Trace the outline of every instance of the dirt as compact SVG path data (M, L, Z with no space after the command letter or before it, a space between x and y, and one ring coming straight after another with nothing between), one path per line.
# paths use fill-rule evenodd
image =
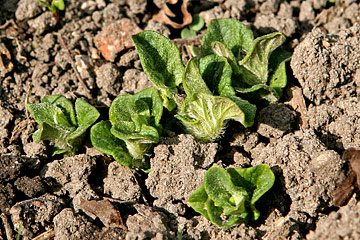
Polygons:
M213 18L234 18L243 21L258 36L280 30L288 37L283 47L294 54L287 67L288 84L279 103L259 107L254 127L246 129L231 121L222 139L215 143L202 143L176 129L176 133L166 129L150 157L151 171L147 174L124 167L93 148L90 142L85 142L75 157L51 156L51 147L48 142L34 143L31 136L38 127L25 108L26 103L38 103L46 95L61 94L72 100L83 97L101 112L101 119L108 119L108 108L114 98L120 94L133 94L153 85L143 71L137 54L129 38L131 34L145 29L157 31L172 39L180 38L180 30L152 19L166 1L104 0L69 0L57 23L51 12L34 0L0 0L0 239L15 239L19 230L24 239L156 239L359 239L360 202L358 192L342 193L350 197L339 207L332 194L351 173L349 163L341 157L345 149L360 147L360 4L354 0L337 0L335 4L325 0L286 1L282 0L225 0L189 1L189 12L204 17L206 25ZM262 215L258 221L240 225L229 231L222 230L191 209L187 201L191 193L201 184L206 170L213 165L225 167L248 167L264 163L270 166L276 177L275 186L256 203ZM180 16L171 20L181 23L180 4L171 10ZM168 119L162 119L163 126L168 124ZM188 57L185 50L184 59Z

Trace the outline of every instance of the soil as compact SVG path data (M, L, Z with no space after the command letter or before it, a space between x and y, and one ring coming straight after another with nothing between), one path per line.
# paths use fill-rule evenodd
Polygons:
M228 0L188 1L189 12L203 17L207 25L213 18L233 18L241 20L259 36L276 31L282 31L287 37L284 47L294 55L287 66L288 84L279 103L259 107L255 125L247 130L235 123L230 123L224 137L216 143L199 143L191 135L165 130L159 144L154 147L151 157L151 172L147 174L126 168L94 149L89 142L85 142L75 157L51 156L51 147L48 142L34 143L31 136L38 127L25 108L26 103L38 103L46 95L61 94L72 100L82 97L98 108L104 120L108 118L108 107L118 94L133 94L152 85L143 71L137 54L129 38L131 34L147 29L158 31L172 39L179 39L181 30L152 19L166 1L104 0L65 0L66 10L60 13L58 23L51 12L34 0L0 0L0 239L8 240L15 239L19 230L23 239L279 239L360 239L360 206L358 189L353 180L348 189L338 187L352 175L349 163L342 155L346 149L360 147L360 4L354 0L337 0L335 4L325 0ZM206 170L215 165L226 167L248 167L260 164L269 164L276 177L275 186L258 201L257 207L262 214L258 221L240 225L229 231L222 230L191 209L187 201L191 193L201 184ZM180 3L173 10L177 15L173 20L181 23ZM339 203L335 191L346 197ZM196 39L188 44L198 44ZM184 59L189 58L184 50ZM166 117L162 124L168 124Z

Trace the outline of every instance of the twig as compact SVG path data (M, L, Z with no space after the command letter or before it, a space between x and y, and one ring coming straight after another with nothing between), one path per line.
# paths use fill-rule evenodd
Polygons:
M66 45L64 40L61 34L59 32L57 35L61 45L66 51L66 53L69 59L76 76L79 82L82 86L84 89L86 97L90 100L91 98L92 100L92 96L90 92L90 91L82 78L79 73L76 67L75 63L72 58L69 50Z
M25 113L26 119L18 123L14 128L12 132L12 135L9 141L10 145L14 141L19 137L21 132L26 128L28 124L33 122L34 121L30 120L28 111L26 107L26 105L27 105L30 92L31 86L32 85L28 84L28 88L27 89L24 103L25 105Z
M7 239L14 239L13 233L10 223L6 214L4 213L1 214L1 219L3 223L5 231L5 232Z
M46 232L42 233L31 240L46 240L53 239L55 236L55 231L52 229L48 230Z
M18 30L18 27L14 21L13 19L9 20L8 20L4 23L6 24L0 25L0 29L4 29L10 24L12 24L16 30L17 28Z

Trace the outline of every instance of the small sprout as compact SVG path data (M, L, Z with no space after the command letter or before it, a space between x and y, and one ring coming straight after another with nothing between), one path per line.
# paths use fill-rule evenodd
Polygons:
M62 11L65 9L65 4L63 0L52 0L51 5L44 1L40 0L38 0L38 2L46 7L55 15L57 14L59 10Z
M249 168L229 168L225 170L219 167L213 167L208 170L205 175L203 184L193 192L189 199L189 203L191 207L216 225L223 228L228 229L236 225L243 223L247 223L249 220L254 221L259 218L260 213L255 207L255 202L273 186L275 179L274 175L270 168L266 165L259 165Z
M195 14L192 19L192 22L186 28L182 29L181 34L181 38L185 38L192 37L196 36L197 32L201 30L204 27L205 23L204 19L197 14Z
M105 121L98 123L92 127L90 135L93 146L100 151L106 154L112 155L116 161L125 166L145 169L149 167L147 159L145 158L153 143L158 143L162 129L160 122L163 110L162 101L155 87L150 87L134 95L119 95L112 103L109 112L109 117L110 121Z
M42 140L50 140L54 145L54 150L53 155L57 154L74 155L81 143L86 131L98 118L100 114L95 108L82 99L77 99L75 103L75 109L70 101L63 96L59 95L53 95L51 96L47 96L43 98L40 104L27 104L27 108L34 119L41 127L33 135L34 142L39 142Z

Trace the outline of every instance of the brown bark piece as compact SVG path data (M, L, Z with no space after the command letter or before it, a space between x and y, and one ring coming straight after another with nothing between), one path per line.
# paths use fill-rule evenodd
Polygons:
M132 35L138 33L142 31L134 22L126 18L124 18L111 24L102 30L95 38L95 43L97 47L100 51L105 59L109 61L114 62L116 57L118 53L124 50L133 46L131 38Z
M114 227L119 226L126 229L126 228L123 223L120 213L112 204L109 200L89 200L81 199L80 208L89 216L94 219L98 217L105 226L110 227Z
M152 17L153 20L166 24L171 25L173 28L178 29L182 28L192 22L192 17L190 13L189 13L187 9L189 2L189 0L183 0L181 6L181 13L183 14L182 23L177 23L170 19L170 17L176 17L176 13L175 15L172 10L169 8L167 4L175 4L179 1L175 0L167 0L162 9L156 14Z

